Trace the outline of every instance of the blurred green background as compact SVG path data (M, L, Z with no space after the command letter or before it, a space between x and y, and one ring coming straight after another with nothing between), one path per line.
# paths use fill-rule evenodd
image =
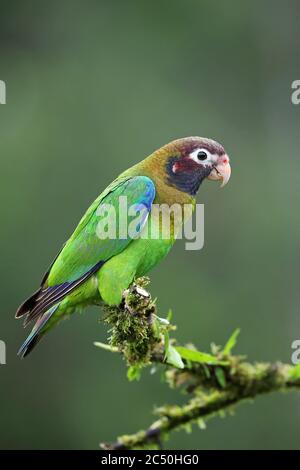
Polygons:
M184 241L179 241L167 259L152 272L151 292L158 300L161 317L172 307L178 328L177 337L182 343L192 341L202 350L208 350L211 341L222 345L237 326L242 328L236 352L247 354L250 360L281 360L290 362L292 341L300 338L299 285L299 189L300 107L291 104L291 83L299 77L300 6L298 1L203 1L195 0L151 1L1 1L0 30L0 78L7 84L7 105L0 105L1 197L1 301L0 338L7 343L7 366L0 366L0 447L5 448L31 448L96 449L100 441L113 440L117 435L136 431L150 423L152 405L178 401L178 395L146 370L140 382L128 384L124 364L116 357L93 347L93 340L106 340L106 329L98 321L102 313L94 307L62 324L48 336L27 360L19 361L15 352L28 332L14 318L15 307L39 285L41 276L90 203L116 175L168 141L186 135L201 135L214 138L223 143L231 158L233 172L230 184L222 191L216 184L204 183L197 200L205 203L205 246L201 252L184 251ZM192 434L174 433L166 448L180 449L275 448L299 448L300 395L290 393L260 398L237 409L234 417L210 420L205 432L195 428Z

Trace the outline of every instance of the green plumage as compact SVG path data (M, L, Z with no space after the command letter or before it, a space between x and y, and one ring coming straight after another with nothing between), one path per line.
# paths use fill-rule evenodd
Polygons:
M99 218L97 211L102 203L111 204L115 207L117 216L117 226L119 222L118 203L119 196L127 196L128 206L139 202L146 189L145 177L136 177L131 178L121 176L98 197L84 216L73 234L64 247L51 269L47 281L47 285L52 286L77 279L101 260L106 261L93 276L63 300L53 320L70 308L79 307L82 303L86 305L89 300L96 303L101 300L110 305L118 305L121 301L123 292L136 276L141 276L147 272L162 258L166 255L175 240L155 240L138 238L134 240L128 239L108 239L102 240L98 238L96 231ZM131 222L127 219L127 224Z
M175 240L177 225L175 217L172 221L170 238L162 238L162 218L153 220L152 203L163 203L169 206L175 203L182 205L195 202L194 196L189 189L194 188L196 182L199 186L202 180L209 173L206 166L205 173L199 173L200 166L188 159L184 159L185 153L204 142L207 146L208 140L203 141L199 138L189 138L175 141L158 150L141 162L123 173L101 193L99 197L94 201L80 221L73 234L65 244L42 281L41 288L19 307L16 318L26 314L25 325L33 320L37 321L30 335L22 346L19 352L21 356L27 355L39 340L54 324L76 310L80 310L88 305L105 303L109 305L117 305L121 302L123 292L135 278L146 274L161 260L167 255ZM143 207L138 233L135 238L119 236L124 224L128 225L132 220L131 216L119 212L119 197L127 197L127 207L134 205ZM117 232L116 237L103 239L99 237L98 228L104 216L102 210L105 204L115 208ZM168 173L172 159L182 157L186 166L182 167L182 174L172 180L172 171ZM148 218L148 227L156 224L159 236L154 238L142 236ZM191 163L195 168L191 169Z

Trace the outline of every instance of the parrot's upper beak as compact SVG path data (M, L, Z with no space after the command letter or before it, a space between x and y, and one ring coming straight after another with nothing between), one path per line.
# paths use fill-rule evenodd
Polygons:
M208 177L209 180L222 180L221 188L222 187L224 187L228 182L230 178L231 172L231 166L230 168L229 158L227 154L224 154L218 158L218 160L216 164Z

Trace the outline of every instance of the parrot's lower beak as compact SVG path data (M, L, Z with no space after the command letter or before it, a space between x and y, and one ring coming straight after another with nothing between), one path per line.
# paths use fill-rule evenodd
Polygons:
M231 172L231 168L229 162L229 157L226 155L222 155L218 160L216 165L213 168L211 172L208 177L209 180L221 180L222 182L221 187L224 187L228 182L230 178Z

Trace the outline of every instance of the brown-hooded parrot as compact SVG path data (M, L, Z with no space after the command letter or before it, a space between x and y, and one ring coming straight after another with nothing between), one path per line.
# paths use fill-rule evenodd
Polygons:
M195 196L204 180L222 180L222 187L229 181L231 171L228 157L222 145L211 139L199 137L188 137L172 141L155 151L149 156L124 172L109 185L90 206L80 221L74 232L66 242L43 278L39 289L19 307L16 314L17 318L25 316L24 325L35 322L32 332L21 347L18 354L22 357L26 356L50 328L73 312L89 305L104 302L111 306L120 304L123 292L135 278L145 275L161 260L168 254L176 238L178 223L175 216L171 217L171 228L168 237L157 237L145 236L145 230L149 230L152 222L161 234L164 222L160 216L155 222L153 215L153 209L156 204L170 207L174 204L193 208L195 204ZM99 223L104 220L103 208L112 207L118 230L115 237L108 237L99 236ZM134 236L124 236L124 226L133 220L128 213L122 213L119 202L121 197L127 201L127 207L133 206L140 209L140 218Z

